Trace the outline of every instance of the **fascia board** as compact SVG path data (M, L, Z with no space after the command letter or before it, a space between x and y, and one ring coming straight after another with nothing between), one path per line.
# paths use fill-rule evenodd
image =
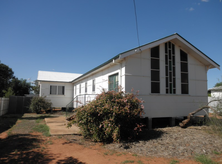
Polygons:
M161 44L169 41L176 38L176 34L175 34L173 35L172 35L168 37L152 42L147 44L140 47L138 47L122 54L121 54L120 58L124 58L129 56L140 52L148 49L159 45Z
M218 65L210 59L208 58L210 57L208 57L195 47L188 42L182 38L180 36L176 35L176 39L177 39L188 47L193 51L200 56L209 63L216 68L220 70L220 66Z
M72 81L56 81L42 80L36 80L41 83L42 82L47 82L60 83L72 83Z
M142 51L146 50L153 47L157 46L161 44L172 40L177 39L185 45L190 49L193 51L205 60L211 65L220 70L220 66L214 62L208 57L195 47L190 43L183 38L179 35L178 34L174 34L174 35L169 36L165 38L158 40L136 48L121 54L120 57L120 59L125 58L131 55L139 53Z
M85 78L86 78L94 74L95 74L100 71L105 69L106 68L107 68L113 65L114 64L113 61L107 64L102 67L99 68L89 73L88 73L85 75L73 80L72 83L76 83L84 79Z

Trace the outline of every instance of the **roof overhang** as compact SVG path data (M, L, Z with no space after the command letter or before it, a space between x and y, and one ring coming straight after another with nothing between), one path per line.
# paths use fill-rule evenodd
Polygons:
M202 52L185 39L181 36L178 34L176 33L171 35L160 39L141 46L124 52L119 54L106 62L91 70L87 72L81 76L77 78L72 81L73 83L76 82L81 81L82 79L92 75L115 64L119 63L127 57L141 52L164 43L170 41L178 46L184 51L189 54L190 54L195 58L202 63L209 69L216 68L220 70L220 65L218 64Z
M76 82L80 81L84 78L88 77L96 73L112 66L120 63L123 59L120 59L120 55L118 55L113 58L102 64L86 73L81 76L77 78L72 81L73 83Z
M220 70L220 65L218 64L198 49L185 39L178 34L177 33L169 36L155 41L142 46L136 48L123 53L120 56L120 58L124 58L126 57L134 54L148 49L159 45L163 43L171 41L172 42L178 46L184 51L189 54L193 54L191 55L198 60L210 69L212 68L216 68Z

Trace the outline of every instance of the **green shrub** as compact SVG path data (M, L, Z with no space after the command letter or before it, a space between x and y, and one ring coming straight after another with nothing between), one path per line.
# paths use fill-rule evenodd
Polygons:
M142 106L143 101L137 98L135 94L132 93L126 94L122 91L117 92L111 91L105 92L104 89L101 94L97 96L95 100L84 106L75 109L76 113L74 120L69 122L68 127L75 123L80 127L83 137L90 138L95 141L109 142L113 141L118 142L121 140L130 139L134 139L138 133L141 129L143 125L139 123L141 115L143 114L143 104Z
M33 97L31 101L30 108L32 112L36 112L37 114L41 113L42 110L46 112L49 108L50 110L52 103L48 100L44 98L46 97Z

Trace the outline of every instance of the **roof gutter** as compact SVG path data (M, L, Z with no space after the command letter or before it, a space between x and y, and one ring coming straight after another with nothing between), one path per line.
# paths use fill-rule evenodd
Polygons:
M73 82L71 83L77 82L83 79L84 78L85 78L91 75L97 73L95 72L99 72L99 71L109 67L116 64L117 63L121 62L123 60L119 57L121 57L121 54L119 54L109 60L102 64L87 72L81 76L77 78L70 82Z

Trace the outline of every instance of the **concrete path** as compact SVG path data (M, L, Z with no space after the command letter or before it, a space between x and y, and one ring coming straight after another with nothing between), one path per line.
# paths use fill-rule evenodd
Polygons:
M45 118L45 121L47 125L50 129L50 134L53 135L58 135L75 134L80 134L80 132L79 127L78 127L74 125L71 128L67 128L67 124L66 117L64 116L57 116L59 117Z

